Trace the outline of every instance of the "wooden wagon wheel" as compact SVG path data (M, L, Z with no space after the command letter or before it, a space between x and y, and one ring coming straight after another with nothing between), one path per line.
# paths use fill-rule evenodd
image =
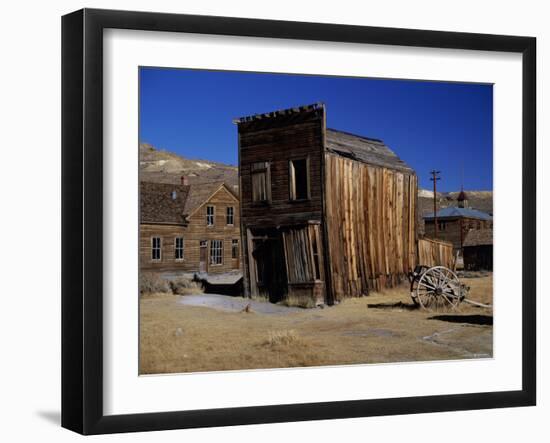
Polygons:
M458 278L454 272L442 266L437 266L427 269L420 277L416 285L415 297L415 301L422 307L429 310L436 310L446 308L455 308L461 303L461 286Z

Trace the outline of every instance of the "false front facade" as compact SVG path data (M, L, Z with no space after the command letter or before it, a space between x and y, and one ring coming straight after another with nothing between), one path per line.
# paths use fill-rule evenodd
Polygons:
M274 302L290 297L310 298L317 303L332 304L348 296L358 296L400 283L416 263L416 220L417 180L415 172L401 160L382 141L326 128L325 105L316 104L237 119L239 143L239 165L245 294L252 296L263 296Z

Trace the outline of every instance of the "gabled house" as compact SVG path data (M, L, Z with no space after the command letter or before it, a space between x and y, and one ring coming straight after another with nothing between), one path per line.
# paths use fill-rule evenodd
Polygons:
M140 182L140 269L150 271L215 274L220 274L240 269L240 220L239 201L236 195L222 182L191 185L178 185L144 182Z
M289 296L311 298L317 303L333 304L345 297L365 295L370 291L392 286L402 281L416 264L417 250L417 178L415 172L380 140L326 128L325 106L321 103L307 106L238 118L239 166L245 295L263 296L274 302Z

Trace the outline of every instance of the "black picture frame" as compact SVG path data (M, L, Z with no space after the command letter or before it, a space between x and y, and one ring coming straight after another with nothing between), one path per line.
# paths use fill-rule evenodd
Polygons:
M342 418L525 406L536 405L536 58L536 38L525 37L371 27L173 14L83 9L64 16L62 20L62 426L83 434L95 434ZM522 194L523 198L522 217L522 390L493 392L299 404L274 405L107 416L103 413L102 273L103 259L102 239L103 143L103 30L108 28L324 41L509 52L522 54L523 79L522 116Z

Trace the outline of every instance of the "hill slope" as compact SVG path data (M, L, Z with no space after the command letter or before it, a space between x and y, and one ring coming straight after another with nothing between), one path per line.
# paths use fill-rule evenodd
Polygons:
M179 184L181 176L187 177L189 184L197 184L218 181L223 181L234 190L238 192L238 167L206 160L189 159L167 151L157 149L148 143L141 143L140 148L140 180L154 182ZM493 210L493 191L466 191L468 198L468 206L492 214ZM433 192L425 189L418 189L418 213L420 232L423 233L423 222L422 215L433 211ZM437 193L437 204L439 209L450 206L457 206L458 202L455 200L460 192L441 193Z
M180 184L181 175L187 177L189 184L197 184L216 181L223 181L232 188L237 189L238 185L238 171L237 167L207 160L188 159L164 150L159 150L147 143L141 143L139 148L140 150L140 180L161 183L167 183Z

